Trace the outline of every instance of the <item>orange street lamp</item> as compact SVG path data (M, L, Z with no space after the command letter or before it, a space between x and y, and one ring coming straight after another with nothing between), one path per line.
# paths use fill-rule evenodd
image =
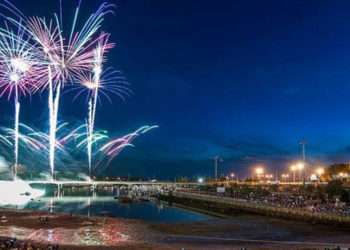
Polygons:
M325 171L324 168L320 167L316 170L316 172L319 177L323 175Z
M255 174L256 174L258 179L260 179L260 178L264 173L265 172L263 167L256 167L255 170Z

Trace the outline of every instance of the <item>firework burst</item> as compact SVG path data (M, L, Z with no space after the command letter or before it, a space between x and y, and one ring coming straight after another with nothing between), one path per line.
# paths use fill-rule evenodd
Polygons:
M80 2L76 9L72 25L69 34L68 39L64 39L64 32L62 23L62 13L59 17L56 13L53 19L48 21L44 18L35 17L27 18L10 3L6 8L17 16L25 20L25 28L38 46L48 63L47 70L47 81L41 81L40 89L44 90L49 89L48 99L50 126L49 132L50 142L49 141L50 148L49 161L52 177L53 177L55 165L55 152L57 124L61 90L66 83L73 82L85 71L90 71L95 58L95 46L105 39L106 34L97 35L98 30L100 29L105 15L111 12L111 5L104 3L100 6L96 12L91 15L78 31L76 26L78 19L80 7ZM21 26L21 24L11 19L10 20Z
M52 19L33 17L28 18L9 1L3 0L0 6L11 12L15 18L0 14L9 23L17 28L16 32L12 31L7 24L0 31L0 95L5 96L9 99L13 97L15 101L15 128L7 130L8 134L15 139L13 144L7 137L0 135L0 141L4 145L12 145L15 149L15 173L18 162L18 147L19 139L34 150L45 152L48 156L52 180L54 180L55 166L55 152L65 152L65 148L72 141L77 142L73 149L87 148L89 171L90 176L92 168L93 147L105 143L95 154L101 153L109 158L108 163L112 160L126 147L131 146L134 139L140 135L145 133L159 126L145 126L121 138L113 139L106 143L109 138L106 132L95 131L95 123L97 104L103 97L112 102L110 94L114 94L122 99L131 94L128 84L118 71L103 67L106 60L105 55L114 45L108 42L110 34L99 32L104 20L105 15L111 12L112 5L104 3L83 23L79 19L79 15L81 0L76 8L71 26L67 33L63 30L62 7L59 15L55 14ZM36 92L48 90L49 124L49 134L34 130L19 123L20 104L19 99L21 95L30 95ZM77 90L74 100L81 95L86 94L88 105L88 116L86 125L82 125L70 131L65 131L66 123L58 125L58 116L60 100L63 88L69 84L73 87L69 90ZM27 135L18 133L20 128L26 131ZM59 131L63 129L66 133L63 137Z
M21 28L17 28L17 31L12 30L6 22L5 24L5 28L0 29L0 97L5 96L9 99L13 98L15 105L15 120L13 137L14 139L14 179L17 179L17 172L19 148L19 126L20 104L20 95L31 95L31 91L37 87L37 83L41 82L45 76L43 69L43 61L38 58L38 54L35 47L29 43L29 38L25 37L25 32Z

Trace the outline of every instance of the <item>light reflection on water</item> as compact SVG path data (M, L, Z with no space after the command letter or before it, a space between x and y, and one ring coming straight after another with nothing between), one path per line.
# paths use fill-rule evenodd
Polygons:
M120 218L137 219L153 222L165 222L169 223L178 222L188 222L208 220L210 217L206 215L174 207L170 207L162 203L157 204L152 202L145 202L121 203L113 197L101 197L95 196L97 197L46 197L33 201L29 202L25 208L30 209L45 211L92 216L108 216Z
M165 205L161 203L145 202L122 203L110 196L106 197L93 196L95 197L43 197L38 200L32 200L23 208L41 211L72 214L76 214L88 216L106 216L120 218L125 218L138 219L153 222L165 222L169 223L178 222L189 222L207 220L211 218L205 215ZM135 241L139 231L127 221L121 220L109 220L108 223L103 222L97 224L87 220L75 228L65 228L61 227L43 228L33 227L13 226L5 219L0 222L0 236L13 237L22 240L29 240L46 244L73 245L98 246L115 246L128 241ZM29 215L38 221L38 215Z

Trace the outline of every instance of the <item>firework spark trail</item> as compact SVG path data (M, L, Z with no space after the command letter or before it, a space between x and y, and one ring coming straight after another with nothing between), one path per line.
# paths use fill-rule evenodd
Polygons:
M61 89L61 82L58 83L57 88L54 88L52 83L52 79L51 66L49 66L48 71L50 81L49 86L49 115L50 119L49 124L50 124L49 133L49 158L50 166L52 181L54 181L54 175L55 157L56 143L57 145L56 136L57 129L58 115L59 104Z
M141 127L135 131L120 138L113 139L107 143L102 146L99 150L99 151L104 153L105 155L109 157L108 162L108 164L124 149L127 147L135 147L132 143L139 135L144 134L150 131L151 130L158 128L160 126L156 125L150 126L146 125Z
M22 164L24 167L27 160L30 159L30 164L33 164L33 161L41 161L38 159L45 159L49 154L49 136L45 133L41 131L36 130L24 124L20 123L19 126L21 131L18 135L20 144L19 146L23 154L34 158L26 158L26 160L22 159L23 163ZM70 139L67 140L68 134L73 133L68 126L68 123L63 123L58 126L58 135L56 143L56 149L59 154L67 160L73 159L70 156L71 150L75 150L75 147L68 147L64 144ZM14 137L15 132L14 128L8 128L2 127L1 130L4 131L4 134L0 134L0 143L7 148L14 146L14 143L10 139ZM69 151L66 150L69 149Z
M0 135L0 142L5 145L8 146L12 147L13 145L13 144L8 138L6 135Z
M15 105L15 150L15 159L14 176L14 180L18 179L17 178L18 156L19 157L18 153L20 152L18 151L19 145L19 122L20 104L18 98L18 90L16 87Z
M29 137L42 142L42 145L46 145L49 144L50 138L46 133L38 131L36 131L28 126L22 124L20 125L30 132L27 133L28 137ZM66 137L67 139L68 135L67 135L66 135L62 137L58 137L56 140L55 148L60 152L63 153L68 154L68 153L65 148ZM57 128L57 132L61 131L60 130L68 125L68 123L61 123ZM50 148L49 150L50 144L47 148L47 146L45 146L45 151L49 153ZM68 132L69 135L72 132Z
M93 101L94 100L90 99L88 105L88 112L87 131L87 147L88 161L89 175L91 181L91 177L92 159L92 148L93 130L94 125L93 110ZM96 90L95 92L97 92Z
M90 143L93 145L97 145L95 144L101 143L106 140L110 138L109 137L106 133L105 131L94 131L91 141L87 135L88 131L86 129L86 132L78 134L76 134L76 138L77 140L81 139L76 145L77 148L80 148L87 147L88 143Z
M95 86L94 90L93 88L93 93L90 97L89 104L88 102L89 107L88 116L88 125L87 127L88 131L87 149L88 155L88 159L89 175L91 178L92 162L92 151L93 141L92 143L93 138L95 121L96 113L97 101L101 75L102 71L102 64L104 53L104 52L107 48L112 47L112 45L108 45L108 36L107 39L100 42L98 46L95 51L94 61L93 74L93 79Z
M97 49L96 64L95 64L92 77L82 77L81 81L84 88L87 88L90 93L88 94L89 98L88 104L87 137L87 148L89 168L89 174L91 175L92 166L93 146L93 138L95 126L95 122L97 109L97 103L99 100L99 94L101 94L105 97L111 102L110 98L106 92L110 92L117 95L122 99L126 96L130 94L131 92L127 86L127 84L122 77L116 76L117 72L109 69L102 71L103 50L105 50L110 47L105 42L105 46L101 46ZM78 92L77 96L81 94L83 92Z
M72 140L77 140L81 133L79 131L83 130L83 128L84 130L86 126L87 125L83 124L81 125L76 128L72 130L59 140L63 144L67 143Z
M47 140L41 136L37 136L39 135L39 133L30 127L24 124L20 123L17 125L22 128L26 133L17 133L16 129L10 128L6 128L2 127L1 130L5 131L5 133L9 136L5 136L1 135L0 137L2 142L7 144L7 145L12 147L15 144L10 142L9 138L13 138L16 133L20 140L17 140L22 142L27 149L36 152L43 151L47 151Z
M108 160L108 164L124 149L128 147L135 147L132 143L137 137L148 132L153 129L158 128L156 124L155 126L143 126L133 132L122 137L113 139L108 141L109 138L106 131L102 130L98 130L94 132L92 142L93 145L102 145L96 153L96 156L105 156ZM77 149L85 149L88 143L87 128L86 124L81 125L73 129L69 128L68 123L61 123L57 128L58 135L56 142L56 148L58 152L63 153L68 156ZM21 147L23 151L30 151L32 154L44 156L49 154L49 135L43 132L34 129L24 124L20 123L19 126L22 132L18 134ZM7 147L13 147L14 143L10 140L16 132L13 128L0 128L1 130L5 131L7 136L0 134L0 142ZM98 161L94 169L98 168L102 161ZM70 146L65 144L72 143ZM67 151L68 148L71 151Z
M53 180L54 172L54 164L55 144L55 132L54 132L56 129L54 123L55 125L54 112L53 92L52 83L52 74L51 67L49 64L48 69L49 89L49 98L48 102L49 112L49 120L50 118L49 125L49 133L50 137L49 142L49 153L50 151L49 158L49 163L51 175L52 180Z

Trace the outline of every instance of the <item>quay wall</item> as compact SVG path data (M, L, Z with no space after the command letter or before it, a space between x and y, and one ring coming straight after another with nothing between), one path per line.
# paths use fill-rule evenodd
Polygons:
M263 204L251 202L245 200L204 194L181 192L175 191L177 192L170 192L166 194L159 194L158 199L172 203L178 204L210 213L217 213L225 215L233 215L241 212L273 217L307 222L311 223L320 224L332 225L345 227L350 229L350 217L332 213L313 212L306 209L280 207L267 204Z

